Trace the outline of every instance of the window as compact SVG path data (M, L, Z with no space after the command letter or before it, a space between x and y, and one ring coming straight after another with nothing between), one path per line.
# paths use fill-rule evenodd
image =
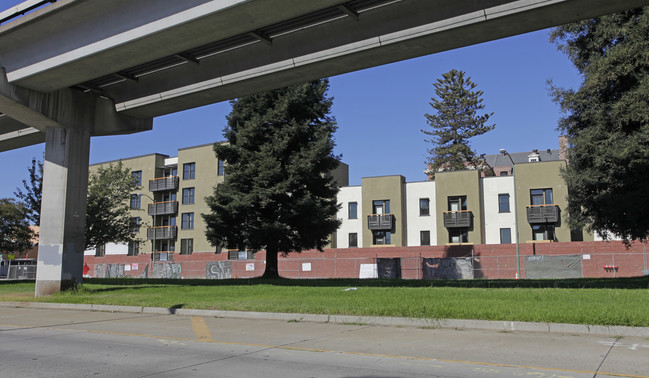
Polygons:
M509 228L500 228L500 243L503 244L510 244L511 242L511 229Z
M508 176L508 172L506 171L500 171L499 176Z
M551 188L546 189L534 189L530 190L530 195L531 205L543 205L554 204L553 197L553 192Z
M252 251L228 251L228 260L254 260L254 252Z
M183 190L183 194L182 203L185 204L194 204L195 190L195 188L184 188Z
M139 217L132 217L131 220L132 230L130 231L134 234L138 233L140 229L141 225L141 218Z
M498 194L498 199L499 213L506 213L510 212L510 198L509 194Z
M164 193L162 193L162 198L160 199L164 202L169 201L175 201L177 200L177 196L176 193L172 193L166 192Z
M95 257L101 257L105 256L105 245L97 245L95 249Z
M139 242L133 241L132 241L128 243L128 250L127 255L130 256L137 256L139 253Z
M181 229L193 229L194 227L194 213L192 212L190 213L184 213L182 214L182 218Z
M348 219L357 219L357 202L350 202L348 205Z
M391 232L389 231L373 231L373 244L376 245L387 245L391 244Z
M376 200L372 201L372 206L373 214L390 214L390 200Z
M221 176L224 175L224 161L220 159L218 159L218 162L217 175Z
M467 200L466 196L451 196L453 197L448 197L448 211L458 211L467 210Z
M181 239L181 248L180 253L181 255L192 254L193 252L193 240L194 239L191 238L187 239Z
M419 204L420 216L429 216L430 214L430 200L427 198L420 198L419 200Z
M532 240L555 240L554 229L554 225L548 224L541 224L537 225L532 225Z
M138 186L142 186L142 171L133 171L132 174L133 179L137 187Z
M449 242L452 243L468 243L468 229L466 228L450 228L449 231Z
M430 231L420 231L420 245L423 246L430 246Z
M358 247L357 233L349 233L349 247Z
M130 201L130 209L140 209L141 205L141 196L138 194L131 194Z
M187 180L196 178L195 177L195 171L196 167L195 163L185 163L187 164L183 164L183 180Z

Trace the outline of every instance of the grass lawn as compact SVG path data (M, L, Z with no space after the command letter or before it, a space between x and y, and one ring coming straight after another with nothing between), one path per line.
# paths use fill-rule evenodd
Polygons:
M188 280L88 279L79 290L56 294L50 297L33 298L34 283L0 283L0 301L28 301L125 305L249 311L326 314L343 314L365 316L391 316L434 319L470 319L503 320L603 325L649 326L649 277L628 279L617 279L489 281L485 280L454 281L350 280L278 280L274 281L252 280Z

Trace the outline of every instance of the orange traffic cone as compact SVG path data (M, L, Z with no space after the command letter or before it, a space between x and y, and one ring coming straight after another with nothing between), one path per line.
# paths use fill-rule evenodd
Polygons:
M515 274L515 279L518 280L519 279L519 275L517 271Z

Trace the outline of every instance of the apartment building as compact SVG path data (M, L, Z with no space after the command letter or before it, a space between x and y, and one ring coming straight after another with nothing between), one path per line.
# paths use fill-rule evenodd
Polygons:
M153 258L157 261L170 260L174 254L191 254L197 252L220 252L208 242L205 236L205 225L201 214L211 212L204 198L213 194L213 188L224 181L224 161L216 157L213 148L213 143L178 149L178 154L174 157L156 153L100 163L90 166L91 172L103 166L120 162L129 169L138 184L136 191L130 195L131 214L139 225L135 231L137 239L142 241L125 244L110 244L85 251L85 255L99 256L112 255L126 255L133 256L145 253L154 253ZM331 175L338 185L348 185L348 166L342 162Z
M518 153L513 157L492 155L484 158L492 163L497 176L485 177L479 170L468 170L437 173L432 181L407 183L401 175L363 178L360 186L342 187L339 196L341 207L337 216L343 224L335 236L337 248L394 246L399 247L414 246L478 244L515 244L518 236L519 243L582 241L593 241L593 235L571 232L564 219L564 214L567 209L567 189L560 172L567 162L559 158L559 150L550 150L540 153L536 150L529 153Z
M563 218L567 205L567 188L559 172L566 164L558 150L535 151L485 156L485 160L493 169L495 176L486 177L478 170L438 172L432 181L408 182L400 175L362 178L361 186L348 186L348 166L343 163L331 174L341 188L337 198L341 206L337 216L343 222L332 238L330 248L396 247L480 244L501 244L537 242L591 241L594 236L571 232ZM139 183L138 191L131 194L130 204L132 215L141 225L137 230L139 242L126 245L110 244L87 252L88 256L153 254L155 261L164 261L172 258L174 254L190 254L200 252L219 252L205 238L205 227L201 214L211 211L203 199L213 193L213 188L224 181L224 162L216 157L210 144L179 149L175 157L155 153L121 160ZM116 161L92 165L91 170Z

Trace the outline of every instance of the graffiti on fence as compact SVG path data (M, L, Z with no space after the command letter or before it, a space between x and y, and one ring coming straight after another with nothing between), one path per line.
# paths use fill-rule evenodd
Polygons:
M422 261L423 279L474 279L474 273L472 258L466 258L423 258Z
M173 263L154 263L153 268L153 273L152 278L166 278L177 279L181 278L181 265Z
M213 262L207 262L206 267L206 279L227 279L232 278L232 274L231 263L230 261L217 261Z

